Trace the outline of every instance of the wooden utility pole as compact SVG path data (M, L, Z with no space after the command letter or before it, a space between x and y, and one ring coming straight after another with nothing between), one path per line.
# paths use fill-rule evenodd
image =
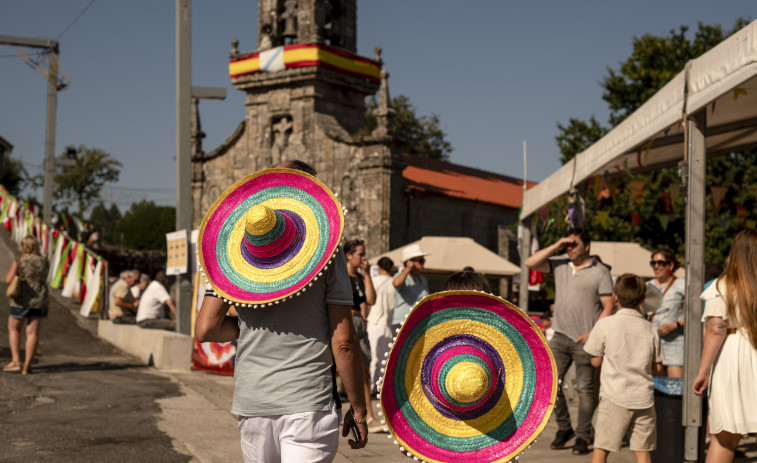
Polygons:
M57 105L57 92L66 86L58 83L58 63L59 45L57 41L28 38L0 35L0 44L45 49L50 52L49 63L47 71L48 85L45 142L44 178L43 218L46 224L51 224L52 214L52 204L54 184L55 154L56 121Z
M191 0L176 0L176 230L184 230L187 234L187 243L192 229L191 184ZM188 264L188 272L177 276L177 289L176 296L177 318L176 331L185 334L191 334L191 310L192 288ZM195 258L188 255L189 259Z

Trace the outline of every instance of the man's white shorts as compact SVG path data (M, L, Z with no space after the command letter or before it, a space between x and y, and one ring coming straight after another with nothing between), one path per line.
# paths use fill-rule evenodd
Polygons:
M245 463L258 462L307 463L330 462L335 458L338 447L340 414L332 400L330 412L307 412L285 415L278 415L258 417L239 417L239 425L242 451Z

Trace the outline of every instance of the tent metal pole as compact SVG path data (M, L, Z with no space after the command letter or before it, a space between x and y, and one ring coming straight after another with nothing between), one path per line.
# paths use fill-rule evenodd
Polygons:
M703 444L700 434L703 425L702 412L702 400L692 393L692 385L697 373L700 361L702 341L702 328L700 322L702 310L702 302L699 298L703 287L704 270L705 219L706 140L705 136L706 118L705 110L692 115L686 122L688 135L686 148L688 156L683 174L687 193L686 213L685 256L686 269L685 290L685 326L684 379L682 424L685 428L684 443L684 458L686 462L698 462L703 455Z
M522 233L519 244L520 256L520 266L521 270L519 290L519 300L518 307L523 311L527 313L529 304L529 269L525 264L526 259L530 256L530 247L532 239L531 232L531 223L533 219L529 216L521 219Z

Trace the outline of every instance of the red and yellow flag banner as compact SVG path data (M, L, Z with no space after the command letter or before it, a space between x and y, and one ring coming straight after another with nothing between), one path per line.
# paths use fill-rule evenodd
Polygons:
M316 44L294 44L277 47L273 49L230 60L229 67L229 74L232 79L251 74L262 72L272 72L284 69L303 67L321 67L367 80L374 83L379 83L381 67L379 63L326 45Z

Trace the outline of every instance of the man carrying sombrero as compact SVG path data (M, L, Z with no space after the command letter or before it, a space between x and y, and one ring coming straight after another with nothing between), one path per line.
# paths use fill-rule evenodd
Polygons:
M360 439L349 441L351 448L363 448L367 442L366 407L363 391L360 351L351 319L352 295L343 251L339 245L343 229L343 210L331 191L314 177L315 171L306 164L295 160L250 175L235 183L218 198L204 218L198 236L198 257L210 287L199 311L195 332L200 341L228 342L238 339L232 412L238 416L245 462L266 461L330 462L336 456L341 407L335 387L334 372L338 370L352 407L345 415L342 435L347 436L350 425L356 424ZM240 318L226 316L230 304L235 304Z

